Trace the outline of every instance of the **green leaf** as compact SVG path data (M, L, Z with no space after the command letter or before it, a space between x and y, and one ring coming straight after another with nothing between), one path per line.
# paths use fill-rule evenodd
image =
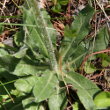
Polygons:
M27 98L23 100L22 101L23 106L24 110L38 110L38 104L34 102L34 97L31 97Z
M25 92L24 94L23 92L16 89L11 91L11 95L13 95L17 97L25 96Z
M108 45L109 41L109 37L108 30L106 26L105 26L101 28L98 33L95 39L94 47L94 51L100 51L106 49Z
M65 43L64 46L64 48L62 45L62 49L63 47L65 51L64 50L62 58L65 60L69 58L69 56L70 56L74 53L76 49L80 44L80 43L84 38L84 37L88 35L90 29L90 25L89 24L90 20L92 17L94 13L94 9L90 6L88 5L87 7L80 12L78 16L77 15L70 28L71 29L65 29L66 36L68 32L69 34L71 30L71 36L67 38L65 38L63 42Z
M38 79L34 88L33 89L33 93L35 97L36 101L36 102L40 102L49 98L49 96L50 98L52 94L53 95L55 93L56 89L56 85L58 82L57 78L53 72L51 71L46 71L48 72L44 72L44 74L40 77Z
M88 74L94 73L97 69L94 67L94 65L89 62L86 62L84 68L85 72Z
M25 40L24 41L32 50L37 52L38 48L39 50L44 56L48 56L48 53L44 42L42 38L41 39L41 35L39 31L38 33L38 29L34 27L24 27L24 30L26 30L25 33ZM34 12L33 8L31 8L28 10L27 11L24 7L24 23L27 24L35 24L35 16L33 12Z
M70 37L72 37L76 36L77 38L75 39L79 42L76 43L78 43L89 33L90 27L89 23L91 18L92 18L92 17L94 13L94 9L90 6L89 5L81 11L78 16L75 17L75 19L72 24L70 28L71 32L72 32L73 36Z
M81 44L80 43L78 47L74 47L74 51L71 55L71 53L68 54L69 59L68 62L74 67L79 67L81 64L85 55L87 54L88 50ZM70 54L70 55L69 56L69 54Z
M14 36L14 42L18 47L23 45L24 37L24 33L23 29L20 29L20 31L16 32Z
M3 55L5 56L0 56L0 66L10 73L12 73L14 70L19 61L20 60L10 55Z
M18 88L16 90L12 90L12 92L10 92L14 95L19 96L24 96L25 94L23 93L29 93L35 85L38 79L38 76L29 76L22 78L18 79L15 83L15 87ZM19 85L22 84L22 86ZM25 87L24 88L24 86L25 86Z
M25 56L28 49L26 46L22 46L19 51L12 55L17 58L21 58Z
M87 110L95 110L96 108L93 100L93 96L100 90L96 85L89 80L77 73L73 72L69 72L67 75L66 73L65 80L67 84L72 84L74 89L76 90L79 98L82 103Z
M66 25L64 31L64 35L67 37L76 37L77 34L74 32L72 32L72 31L68 25Z
M109 66L110 65L110 61L109 63L107 60L102 60L102 66L105 67Z
M54 7L56 5L67 5L69 1L70 0L50 0L54 3Z
M56 13L62 12L64 10L61 9L61 5L59 4L57 4L51 8L52 11Z
M1 105L0 103L1 107L0 105L0 110L2 110L8 109L9 110L24 110L21 103L22 98L21 97L17 98L14 97L14 103L11 101L13 100L11 100L9 95L5 96L2 97L4 97L4 101L2 103ZM5 107L6 108L4 109L4 105Z
M0 95L0 103L3 103L3 101L8 99L9 97L9 95Z
M5 50L1 48L0 49L0 57L7 55L9 55L9 53Z
M56 29L53 27L53 25L50 20L51 20L51 18L47 11L45 10L41 10L42 15L44 20L45 20L46 26L45 28L47 29L50 39L51 37L52 43L54 46L55 47L56 47L56 43L57 33ZM41 19L38 20L39 21L40 20L41 23ZM39 24L40 26L40 23ZM42 28L42 27L41 26L41 28Z
M64 90L60 90L62 89L58 87L56 93L57 94L52 95L49 99L49 103L48 101L49 106L49 110L64 110L66 106L67 102L67 99L66 94Z
M74 110L79 110L78 102L76 102L72 105Z
M85 8L80 12L78 16L77 15L73 23L72 24L72 32L77 34L75 35L77 36L76 39L77 43L78 43L83 40L86 35L88 35L90 29L90 25L89 24L92 17L94 13L94 11L93 7L92 7L88 5L87 4L86 8Z
M24 99L22 102L24 110L45 110L45 109L42 103L35 103L35 98L34 97L31 97Z
M50 68L51 67L47 64L39 63L40 62L37 63L36 61L36 63L28 58L26 57L25 57L21 60L20 61L16 66L14 71L13 72L14 75L21 76L30 75L34 75L38 73L40 71L45 71L45 70Z
M32 88L36 83L37 79L38 81L38 76L36 75L37 76L33 76L35 75L24 78L29 84L29 86L30 84Z
M69 1L70 0L58 0L58 3L62 5L67 5Z
M102 60L102 66L105 67L109 66L110 62L110 56L104 53L102 54L98 54L97 57L100 57Z
M81 42L78 46L77 46L74 42L71 46L71 49L70 49L70 47L67 49L69 49L71 50L64 50L66 49L64 47L60 52L60 57L62 57L62 61L65 66L67 66L68 63L71 67L75 67L76 68L80 66L82 62L83 58L87 53L89 51L85 48L84 44L83 46ZM65 53L66 55L67 56L64 55Z
M25 31L25 35L26 37L25 42L32 50L32 51L42 54L44 56L49 58L50 60L51 66L53 70L57 71L58 68L57 65L56 57L55 56L53 43L51 37L54 37L52 36L51 35L47 28L48 28L48 25L43 13L42 12L42 11L39 6L39 2L35 0L30 0L32 1L27 1L27 3L29 7L29 9L28 10L24 9L25 16L24 17L24 23L27 24L33 24L31 25L35 24L37 26L35 27L25 27L23 28L27 31Z
M4 28L4 26L2 25L0 25L0 34L3 32Z
M18 79L15 83L14 86L15 84L16 89L22 92L26 93L30 93L31 89L32 91L32 86L25 80L21 78L22 79Z
M94 99L94 103L95 103L98 109L103 109L109 107L110 107L110 92L102 92L98 94L97 94Z

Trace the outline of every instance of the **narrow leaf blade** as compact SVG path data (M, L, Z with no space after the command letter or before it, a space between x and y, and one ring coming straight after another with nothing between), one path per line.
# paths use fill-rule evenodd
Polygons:
M89 80L77 73L73 72L69 72L66 76L65 81L70 84L70 82L73 86L73 87L77 92L79 98L83 104L86 109L89 110L95 110L96 108L95 103L94 105L93 97L96 93L100 91L100 89L93 83Z

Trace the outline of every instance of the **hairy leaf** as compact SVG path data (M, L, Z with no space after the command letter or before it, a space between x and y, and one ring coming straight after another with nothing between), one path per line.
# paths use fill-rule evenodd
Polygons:
M24 110L38 110L38 104L34 102L34 97L31 97L24 99L22 102Z
M107 27L102 27L99 31L95 39L95 42L93 42L94 44L94 48L92 48L94 51L100 51L106 49L108 45L110 36L109 36ZM90 46L92 47L92 45Z
M14 75L21 76L30 75L34 75L38 73L40 71L44 71L51 68L50 67L48 64L38 62L38 64L36 61L36 63L28 58L26 57L22 59L16 66L14 71L13 72Z
M31 89L32 91L32 86L25 80L23 79L19 79L14 83L16 84L14 84L17 89L18 90L25 93L30 93Z
M57 87L57 89L56 93L49 98L49 106L50 110L64 110L66 106L67 102L67 99L66 94L64 90L61 90L61 88Z
M10 55L5 55L7 56L0 57L0 63L1 67L2 67L7 71L10 73L13 72L15 68L19 61L20 60Z
M52 71L48 71L46 72L40 77L39 77L33 90L33 93L35 97L36 101L36 102L40 102L49 98L49 96L50 98L52 94L53 95L55 93L56 89L56 85L58 82L57 78L53 72Z
M65 33L67 33L71 31L71 35L70 33L71 36L67 38L65 38L64 43L65 43L63 49L64 47L65 52L64 50L62 56L64 60L68 59L70 55L71 56L73 54L79 45L79 43L83 40L86 35L88 35L90 29L90 25L89 24L90 20L92 17L94 13L94 9L90 6L88 5L87 7L80 12L78 16L76 16L75 20L73 22L71 27L69 28L71 29L65 29ZM62 54L62 49L61 52Z
M45 46L45 44L42 38L41 37L41 33L39 32L38 31L37 27L24 27L25 31L25 41L24 42L34 51L39 52L43 54L45 55L43 56L48 56L48 54L47 50ZM35 9L31 8L28 10L27 11L24 7L24 23L27 24L33 24L31 25L35 24L35 19L36 19L38 18L35 18L35 14L34 13L33 14L34 10Z
M87 110L95 110L96 108L93 100L93 96L99 91L101 90L93 83L89 80L77 73L73 72L68 72L70 73L66 74L65 79L66 83L74 85L73 86L73 87L77 92L79 98L82 103Z
M35 98L34 97L31 97L24 99L22 102L24 110L45 110L45 108L42 103L35 103Z
M47 30L48 26L48 25L43 13L42 12L41 8L39 6L39 1L33 0L31 1L27 1L27 4L30 9L28 10L24 9L26 14L26 16L24 18L25 23L28 24L34 24L37 26L35 27L24 27L25 31L26 29L25 34L26 36L25 43L33 50L43 54L45 57L49 57L50 59L51 66L53 70L57 71L57 64L55 55L54 50L54 48L51 37L54 37L50 35L53 35L49 33L51 32ZM34 11L35 10L37 11ZM55 40L54 41L55 43Z

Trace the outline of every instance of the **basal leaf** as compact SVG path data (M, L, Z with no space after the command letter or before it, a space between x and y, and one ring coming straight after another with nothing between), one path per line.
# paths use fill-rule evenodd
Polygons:
M57 32L55 28L54 29L53 25L50 20L51 20L51 18L47 11L44 9L42 9L41 12L46 24L46 27L45 28L47 29L50 39L51 37L52 43L56 48L56 42ZM42 29L41 23L40 25L41 19L38 19L39 24ZM39 21L40 21L40 22L39 23Z
M95 39L94 45L94 49L92 48L94 51L99 51L103 50L107 48L109 41L110 36L109 38L109 36L107 27L102 27L99 31Z
M9 53L5 50L1 48L0 49L0 57L7 55L9 55Z
M14 90L13 90L10 92L12 96L13 95L17 97L20 97L25 96L25 93L16 89Z
M77 33L76 35L76 32L72 32L72 31L68 25L66 25L64 31L65 38L66 37L76 37Z
M14 71L15 67L18 63L20 59L16 58L8 53L6 50L2 49L0 49L0 64L1 72L6 71L10 73Z
M67 38L65 38L63 42L65 43L64 46L65 45L64 47L62 46L61 50L63 47L64 49L65 50L62 55L62 57L64 60L68 59L70 55L72 55L75 51L75 49L79 46L80 42L84 39L84 37L88 35L90 29L90 25L89 24L90 20L92 17L94 13L94 9L90 6L89 5L81 11L78 16L77 15L70 28L71 29L65 29L66 36L69 31L69 34L71 30L71 34L70 34L71 36Z
M68 56L69 58L68 62L74 67L79 67L81 64L85 55L87 54L88 50L81 44L80 43L78 47L74 47L74 52L71 54L70 52Z
M92 18L92 17L94 13L94 9L90 6L89 5L81 11L78 16L75 17L75 19L70 27L71 32L73 35L69 37L74 37L75 36L78 44L89 32L90 28L90 27L89 23L91 18ZM68 33L68 30L67 31Z
M45 110L45 108L42 103L35 103L34 99L35 101L35 98L34 97L31 97L24 99L22 102L24 110Z
M67 98L66 95L65 90L60 90L62 89L58 87L55 94L53 95L49 98L49 103L48 101L49 105L49 109L52 110L64 110L66 106L67 102Z
M1 67L2 67L7 71L11 73L13 72L15 68L19 61L20 60L10 55L5 55L7 56L0 57L0 63Z
M58 68L57 65L56 57L55 56L53 43L51 37L54 37L50 35L53 35L51 34L50 33L47 28L48 28L48 25L43 13L42 14L42 10L39 5L39 1L33 0L31 1L27 1L28 6L29 10L26 10L25 8L25 13L27 13L25 17L24 18L25 23L28 24L34 24L37 26L35 27L27 27L23 28L27 31L25 31L26 33L24 34L28 37L26 37L26 41L25 41L27 45L30 45L30 48L39 53L44 55L44 56L49 58L50 60L51 66L53 70L57 71Z
M23 106L24 110L38 110L38 104L34 102L34 97L31 97L27 98L23 100L22 101Z
M36 76L34 75L32 76L31 76L24 78L29 84L29 86L30 84L32 88L36 83L38 78L37 74Z
M44 72L44 74L40 77L38 79L34 88L33 89L33 93L35 97L36 101L36 102L40 102L47 99L53 95L55 93L56 89L56 85L58 82L57 78L52 71L46 71L48 72Z
M18 47L23 45L24 37L24 32L22 28L21 27L20 31L16 32L14 36L14 42Z
M14 75L21 76L30 75L34 75L38 73L40 71L44 71L50 68L50 66L49 65L44 63L44 64L39 62L37 63L36 61L36 63L28 58L26 57L24 57L16 66L15 70L13 72Z
M32 86L24 79L19 79L15 82L14 86L15 84L16 89L22 92L26 93L30 93L31 89L32 91Z
M74 43L70 46L72 46L70 50L72 51L65 50L65 48L63 48L60 52L60 56L62 59L63 64L64 64L66 67L67 63L71 66L76 68L80 66L82 62L83 58L87 53L88 51L85 47L85 46L80 43L77 47L75 43ZM66 53L66 56L63 55Z
M28 49L27 46L23 45L25 46L23 46L18 50L20 51L18 51L12 55L15 57L18 58L23 58L26 54Z
M90 30L90 23L89 25L91 18L92 20L93 13L94 15L94 11L93 7L92 7L88 5L87 4L86 8L85 8L80 12L78 16L77 15L73 23L72 24L72 31L75 32L76 32L76 39L77 43L81 42L84 38L87 34L88 36L88 34Z
M38 29L40 28L37 29L37 27L24 27L24 30L26 30L25 33L25 41L24 42L33 50L37 52L39 52L43 54L45 55L43 56L48 56L48 53L44 42L42 38L41 39L41 34ZM35 9L31 8L28 10L27 11L24 7L24 14L25 12L24 17L24 23L27 24L33 24L31 25L35 24L35 19L38 19L36 18L35 18L35 14L34 12L33 14L34 10Z
M87 110L95 110L96 108L95 103L94 105L93 97L100 89L93 83L89 80L77 73L73 72L68 72L70 73L66 74L65 79L66 83L74 85L73 86L73 87L77 92L79 98L82 103Z

